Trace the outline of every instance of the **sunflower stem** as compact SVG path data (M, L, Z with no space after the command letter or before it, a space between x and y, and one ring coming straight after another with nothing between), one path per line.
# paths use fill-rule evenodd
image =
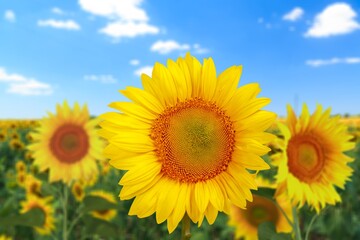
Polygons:
M315 214L312 218L307 229L305 237L305 240L308 240L309 235L311 230L311 228L316 219L318 215L319 214Z
M66 185L64 182L63 187L63 199L62 203L63 211L63 240L67 240L68 239L67 224L67 210L68 194L68 190Z
M300 230L299 219L297 212L297 210L296 206L293 206L292 208L292 212L294 221L293 228L295 235L295 239L298 240L302 240L301 234Z
M182 220L182 227L181 236L181 240L189 240L191 238L190 227L190 219L186 212Z
M83 213L79 213L79 215L75 218L73 220L70 224L68 231L69 235L70 233L74 227L82 217L83 215Z
M272 202L274 202L274 203L279 209L283 215L286 219L289 224L289 225L293 226L294 225L292 221L291 221L289 217L283 209L277 202L276 200Z

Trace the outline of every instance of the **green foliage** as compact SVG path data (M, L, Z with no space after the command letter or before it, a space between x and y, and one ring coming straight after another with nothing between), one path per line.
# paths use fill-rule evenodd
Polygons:
M83 201L84 206L83 210L86 212L100 210L116 209L118 206L119 205L109 202L102 197L92 196L86 196L84 200Z
M33 227L38 227L44 225L45 218L45 214L44 213L41 209L37 208L34 208L23 214L12 214L6 217L0 219L0 226L2 227L6 227L10 226L19 225Z
M281 233L277 233L274 224L271 222L263 222L265 223L261 223L258 228L258 236L259 240L290 240L292 239L290 234Z

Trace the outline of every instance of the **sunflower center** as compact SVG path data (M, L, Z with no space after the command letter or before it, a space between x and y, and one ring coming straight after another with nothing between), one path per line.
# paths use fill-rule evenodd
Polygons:
M82 187L81 187L77 185L76 184L75 189L76 196L82 196L83 192L83 191Z
M71 164L79 161L87 154L89 147L89 143L88 136L84 129L80 126L73 124L64 124L57 129L53 135L50 141L50 147L52 152L58 160L64 163Z
M214 177L226 169L231 159L234 150L235 138L235 131L229 117L218 107L213 103L205 101L199 98L195 98L178 104L165 110L154 122L152 129L151 135L156 147L156 153L162 164L162 172L170 178L183 182L193 182L204 181Z
M264 222L270 221L274 223L275 225L279 218L279 213L277 208L275 204L271 201L263 197L257 196L258 195L253 195L253 202L249 202L247 206L247 210L243 210L245 211L245 215L250 224L256 227L260 224Z
M103 216L108 214L110 210L111 209L106 209L104 210L97 210L96 213Z
M325 159L324 156L324 152L321 144L319 140L312 135L300 135L294 137L290 139L287 150L288 162L289 171L295 176L299 179L304 182L312 182L318 177L321 172L323 168Z
M40 184L36 182L33 182L30 186L29 190L30 188L29 192L33 194L36 194L40 192Z

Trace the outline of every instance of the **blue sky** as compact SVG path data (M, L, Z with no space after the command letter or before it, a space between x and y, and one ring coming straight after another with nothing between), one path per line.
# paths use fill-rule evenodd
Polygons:
M301 103L306 102L312 111L318 102L325 107L332 107L332 113L360 114L360 1L293 1L271 0L224 1L186 0L178 1L142 0L73 0L0 0L0 118L41 118L49 111L54 112L56 103L66 100L72 104L77 101L81 104L87 103L92 114L96 115L112 110L106 106L111 102L125 100L117 91L130 85L140 87L140 72L147 72L155 62L165 63L168 58L175 59L188 51L200 59L213 57L219 73L233 65L244 65L240 85L252 82L259 82L262 89L261 95L273 99L267 108L282 116L286 115L286 104L290 103L299 110Z

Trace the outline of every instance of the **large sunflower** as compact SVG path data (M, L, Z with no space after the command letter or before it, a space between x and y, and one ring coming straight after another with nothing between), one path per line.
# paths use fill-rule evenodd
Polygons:
M68 184L72 180L81 178L85 179L90 178L98 173L96 159L104 158L101 153L103 144L96 134L97 119L89 120L89 113L86 104L82 109L76 102L73 109L70 108L65 100L63 106L57 104L57 115L49 113L49 116L43 119L40 126L37 129L37 133L33 133L34 143L28 147L33 151L33 156L35 160L35 164L39 165L41 171L49 170L49 178L50 182L60 180Z
M284 193L296 204L300 207L306 202L318 212L327 204L333 205L342 200L334 187L344 188L344 184L350 177L353 170L346 164L354 160L343 153L353 148L355 143L349 142L350 136L347 131L347 127L339 123L339 117L330 118L330 108L323 112L322 107L318 105L314 114L310 116L307 106L304 104L301 116L298 120L290 105L288 111L287 125L279 124L280 129L285 138L285 145L279 161L279 166L277 178L279 185L277 192L278 195Z
M27 196L26 200L20 203L22 208L21 207L20 213L25 213L32 209L37 208L41 209L44 213L45 217L44 225L40 227L35 227L35 229L39 234L44 235L49 235L55 229L54 220L54 210L50 203L52 199L52 197L40 198L35 195L27 195Z
M177 62L168 59L167 67L156 62L151 77L143 74L141 78L144 89L130 87L120 92L133 102L115 102L109 105L122 113L109 112L103 115L100 134L107 139L109 143L104 152L110 160L110 164L116 168L128 171L119 182L123 187L120 194L122 200L134 198L129 214L136 215L141 218L149 216L156 212L157 223L161 223L167 220L169 233L173 231L185 214L200 226L205 216L210 224L214 222L219 211L228 212L231 202L244 209L247 200L252 201L251 189L256 189L255 179L246 169L261 170L270 168L260 156L268 152L269 148L263 145L272 139L272 134L262 132L274 122L275 114L261 109L271 101L267 98L255 98L260 91L259 84L253 83L237 88L242 69L241 65L230 67L217 77L214 63L211 58L205 59L203 65L188 53L185 58L178 58Z

